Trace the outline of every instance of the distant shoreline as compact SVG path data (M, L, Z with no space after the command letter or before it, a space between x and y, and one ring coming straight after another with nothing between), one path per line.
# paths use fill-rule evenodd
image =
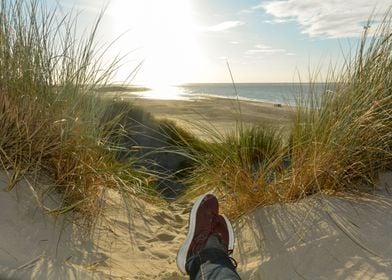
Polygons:
M141 86L133 86L129 85L125 86L121 85L108 85L110 86L105 86L97 88L95 91L98 92L102 93L113 92L138 92L149 91L152 89L147 87Z
M270 103L291 106L295 106L299 96L305 97L313 95L318 97L327 90L333 90L333 85L329 86L321 83L309 85L310 84L292 83L242 83L236 84L235 89L231 83L209 84L187 84L175 86L170 86L154 87L150 88L141 86L132 86L130 87L121 85L109 86L99 90L101 92L107 93L111 92L115 93L134 94L141 98L150 99L175 100L195 100L209 98L222 98L235 100Z
M137 86L133 87L117 86L110 86L106 87L103 87L96 90L97 92L102 93L106 95L118 95L119 98L130 98L128 97L150 100L154 100L177 101L181 100L184 101L195 101L203 99L226 99L224 100L251 102L266 103L281 107L286 106L290 107L294 107L294 105L287 104L283 102L275 102L270 100L262 99L251 98L242 96L225 96L216 94L200 93L196 93L193 95L177 97L165 97L161 98L144 94L147 92L152 92L152 89L147 87L141 87Z

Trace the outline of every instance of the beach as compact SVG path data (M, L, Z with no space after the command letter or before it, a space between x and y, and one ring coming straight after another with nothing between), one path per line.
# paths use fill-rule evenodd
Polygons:
M177 124L193 132L194 135L201 138L206 138L204 127L213 128L222 133L228 132L234 129L237 124L254 125L275 126L284 130L288 128L292 125L292 121L295 115L292 107L278 103L271 103L259 101L243 100L238 101L234 99L215 97L207 97L185 100L176 100L154 99L141 98L136 95L113 92L107 92L104 96L111 99L120 100L142 107L146 111L151 113L155 118L172 120Z

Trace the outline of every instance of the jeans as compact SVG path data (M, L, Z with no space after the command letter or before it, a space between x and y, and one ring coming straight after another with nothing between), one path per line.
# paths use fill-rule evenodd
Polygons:
M197 254L189 258L186 263L186 269L189 275L191 280L234 280L240 280L240 278L236 271L235 267L227 254L213 238L206 247Z

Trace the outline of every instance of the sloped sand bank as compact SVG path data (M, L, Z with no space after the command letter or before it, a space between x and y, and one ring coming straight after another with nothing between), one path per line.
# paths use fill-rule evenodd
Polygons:
M236 257L241 264L239 268L243 279L392 279L392 273L392 211L392 174L384 174L381 179L380 190L376 195L353 196L341 198L317 195L297 203L284 205L275 205L258 209L236 226L238 246L236 253Z
M3 173L0 181L0 203L2 211L0 218L0 279L188 279L177 271L175 260L177 250L185 237L188 215L191 204L179 204L173 203L160 208L135 199L130 209L126 209L119 195L113 191L106 191L104 216L98 221L91 237L83 238L77 226L71 223L66 215L56 219L37 207L26 182L21 182L10 192L3 191L8 181ZM392 185L392 174L386 174L381 177L380 190L376 195L355 196L340 198L317 195L294 204L275 205L258 209L235 224L237 238L234 256L239 263L238 270L243 279L390 279L392 275L392 206L392 196L388 188L388 183ZM47 199L46 205L51 205L51 200Z
M26 182L20 182L11 193L3 191L7 182L6 177L2 175L0 189L0 203L2 211L0 218L0 279L183 279L177 271L175 261L176 252L179 247L186 229L186 218L188 214L189 205L166 206L164 211L157 207L147 204L136 199L132 203L132 208L127 209L118 193L110 190L106 192L104 205L105 209L102 217L97 223L91 235L87 238L76 225L70 222L70 216L64 216L56 218L44 213L42 209L37 208L36 203ZM51 202L47 197L45 204L50 206Z

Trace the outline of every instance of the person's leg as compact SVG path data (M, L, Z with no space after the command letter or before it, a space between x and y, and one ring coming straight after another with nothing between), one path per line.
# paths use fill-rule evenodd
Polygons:
M189 229L187 237L179 251L177 257L177 265L182 272L189 274L191 279L232 279L236 280L240 278L236 272L232 260L229 256L233 250L234 242L234 233L231 225L228 219L224 216L219 214L218 202L213 195L207 194L197 199L190 214Z
M218 236L212 235L208 240L206 247L198 254L188 259L186 266L188 272L191 280L198 279L232 279L239 280L240 278L236 272L236 267L233 263L231 259L226 251L223 247L221 242Z

